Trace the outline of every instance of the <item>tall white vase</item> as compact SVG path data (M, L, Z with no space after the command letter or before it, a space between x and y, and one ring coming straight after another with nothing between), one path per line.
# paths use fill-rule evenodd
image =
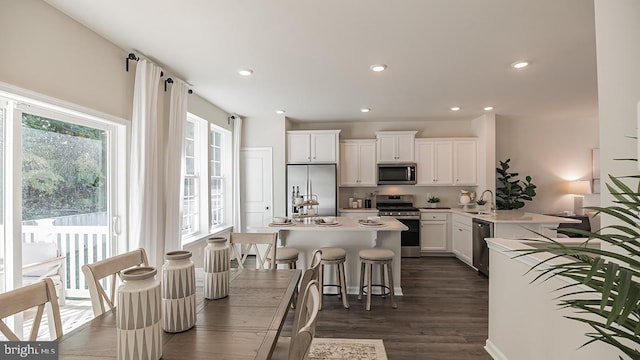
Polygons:
M219 299L228 296L229 288L229 275L230 263L229 248L226 243L226 238L222 237L212 237L207 240L207 246L205 247L204 262L204 297L208 299Z
M162 327L165 332L175 333L185 331L193 327L196 321L196 298L195 275L195 264L191 261L192 253L189 251L180 250L166 253L165 256L166 261L163 266L162 289Z
M157 270L153 267L137 267L125 270L120 274L124 284L118 287L117 328L117 351L119 360L156 360L162 358L162 331L161 288L160 283L155 277Z

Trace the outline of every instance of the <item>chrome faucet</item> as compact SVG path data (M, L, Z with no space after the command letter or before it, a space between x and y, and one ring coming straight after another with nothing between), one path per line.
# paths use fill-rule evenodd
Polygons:
M489 213L493 212L493 211L495 208L495 202L494 204L495 199L492 191L488 189L483 191L479 199L480 200L484 200L484 194L488 192L491 196L491 201L489 204Z

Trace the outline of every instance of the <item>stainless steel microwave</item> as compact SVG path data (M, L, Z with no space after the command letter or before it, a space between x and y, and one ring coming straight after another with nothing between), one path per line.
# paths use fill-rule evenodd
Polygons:
M391 163L389 164L378 164L378 185L409 185L416 184L416 163Z

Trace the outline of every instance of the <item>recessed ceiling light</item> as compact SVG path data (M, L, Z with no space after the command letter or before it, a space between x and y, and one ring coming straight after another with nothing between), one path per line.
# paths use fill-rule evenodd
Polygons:
M520 60L511 64L511 68L512 67L516 69L519 69L527 67L529 64L529 62L521 60Z
M486 111L490 111L494 109L495 108L491 106L488 106L484 107L485 112Z
M279 109L280 110L276 110L275 113L278 114L284 114L285 112L285 110Z
M380 72L384 71L387 67L387 65L385 64L375 64L370 66L370 69L375 72Z
M253 70L251 69L242 69L238 70L238 73L243 76L249 76L253 74Z
M371 111L371 109L369 108L362 108L359 110L363 113L367 113Z
M450 110L453 111L457 111L461 110L461 108L457 106L453 106L455 107L451 107Z

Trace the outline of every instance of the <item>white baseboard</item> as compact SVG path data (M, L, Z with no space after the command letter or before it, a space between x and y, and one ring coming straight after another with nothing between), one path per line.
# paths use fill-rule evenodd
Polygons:
M495 360L508 360L508 358L501 352L497 346L488 339L487 338L486 343L486 344L484 348L491 357Z

